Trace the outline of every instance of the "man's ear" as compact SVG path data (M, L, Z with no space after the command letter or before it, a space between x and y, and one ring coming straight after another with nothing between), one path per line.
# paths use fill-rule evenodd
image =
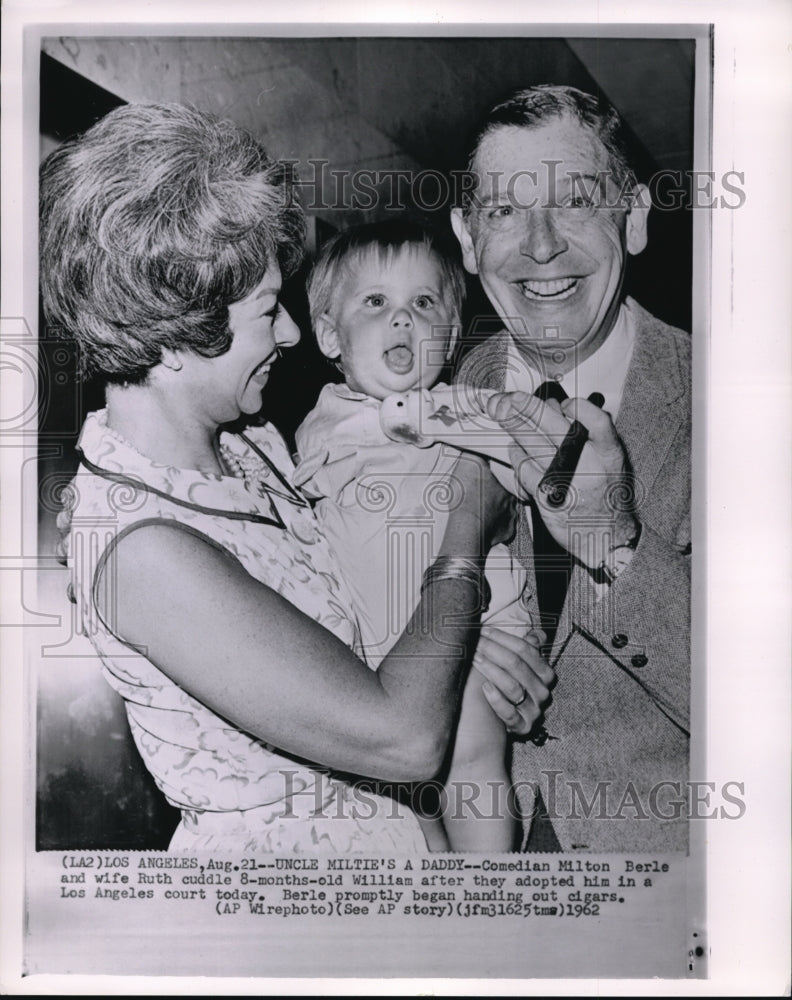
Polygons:
M451 213L451 225L461 247L464 266L467 271L472 274L478 274L472 237L469 228L470 216L465 216L461 208L452 208Z
M651 198L648 187L642 184L637 184L631 195L631 200L626 219L626 246L629 254L636 255L643 251L647 243L647 235L648 217L651 206Z
M324 313L316 320L315 330L315 334L318 345L324 356L332 360L336 359L341 355L338 334L334 322L328 314Z

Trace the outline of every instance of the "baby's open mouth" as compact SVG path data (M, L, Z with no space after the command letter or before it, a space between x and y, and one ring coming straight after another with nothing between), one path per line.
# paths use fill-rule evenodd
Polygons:
M397 374L406 374L412 370L414 362L414 355L412 349L404 345L398 345L384 352L385 362L388 368L393 372Z
M520 286L523 296L529 299L541 301L546 300L556 300L568 298L573 294L577 286L578 279L570 277L551 280L530 280L521 282Z

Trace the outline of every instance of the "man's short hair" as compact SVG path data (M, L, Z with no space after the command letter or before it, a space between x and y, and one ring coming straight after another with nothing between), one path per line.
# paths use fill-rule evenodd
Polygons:
M459 321L466 290L464 273L459 256L459 248L451 238L416 221L400 218L357 226L336 234L321 249L308 280L307 289L312 324L315 329L318 318L324 314L333 315L342 278L356 265L371 255L376 255L386 267L393 256L406 248L422 248L437 261L443 280L443 293Z
M40 276L46 319L58 330L71 335L78 343L82 373L117 383L143 383L165 348L213 357L226 353L231 343L227 307L250 293L275 263L286 276L299 266L304 246L304 216L293 195L290 171L270 159L255 139L235 124L178 104L134 104L115 109L84 134L61 145L42 164L40 191Z
M482 142L489 134L502 127L538 128L549 122L567 117L575 119L598 138L608 155L611 178L620 190L631 191L637 182L632 161L630 135L622 118L613 106L604 98L590 94L573 87L545 84L520 90L498 104L491 109L475 136L468 160L468 171L475 176L475 161ZM468 196L463 207L469 211L472 199Z

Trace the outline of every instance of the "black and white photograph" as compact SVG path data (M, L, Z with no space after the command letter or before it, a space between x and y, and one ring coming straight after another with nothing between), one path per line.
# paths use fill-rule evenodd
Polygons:
M708 995L733 957L730 874L750 860L780 897L756 898L760 879L743 886L753 906L782 931L789 796L787 710L788 574L773 562L790 544L773 526L788 498L788 483L738 519L745 536L734 536L731 496L749 490L759 457L788 454L788 371L758 355L769 412L752 460L740 462L754 387L742 327L744 242L736 235L762 185L723 139L738 84L735 26L702 2L676 21L503 21L280 23L245 17L199 20L15 19L18 88L11 91L20 197L10 199L8 153L4 159L3 314L3 423L4 772L20 770L4 794L4 872L13 859L19 940L4 942L3 981L75 993L86 978L109 992L153 992L160 976L218 992L300 992L313 979L321 991L454 990L469 980L471 995L608 981ZM780 992L788 969L780 933L752 953ZM738 577L749 535L767 554L768 583ZM768 619L766 656L756 646L752 599ZM761 303L769 349L783 313ZM771 268L788 264L788 217ZM771 2L759 6L768 24L790 25ZM725 411L724 381L744 418ZM10 252L20 287L8 296ZM730 983L751 996L744 971Z

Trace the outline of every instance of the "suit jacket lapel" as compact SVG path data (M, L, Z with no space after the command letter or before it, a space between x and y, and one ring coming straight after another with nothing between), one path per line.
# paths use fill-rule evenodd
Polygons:
M627 300L635 319L636 336L634 349L624 388L622 402L615 424L616 429L624 445L631 462L641 495L650 493L663 461L685 415L674 405L684 391L680 364L674 344L661 323L632 300Z
M615 423L616 430L625 448L635 481L636 501L639 505L643 497L650 495L669 448L685 416L675 404L685 390L676 348L667 327L632 300L627 299L635 324L635 343L624 386L621 405ZM571 613L570 603L574 595L590 585L590 577L586 570L577 564L573 572L551 658L557 655L570 630L563 625L569 624Z

